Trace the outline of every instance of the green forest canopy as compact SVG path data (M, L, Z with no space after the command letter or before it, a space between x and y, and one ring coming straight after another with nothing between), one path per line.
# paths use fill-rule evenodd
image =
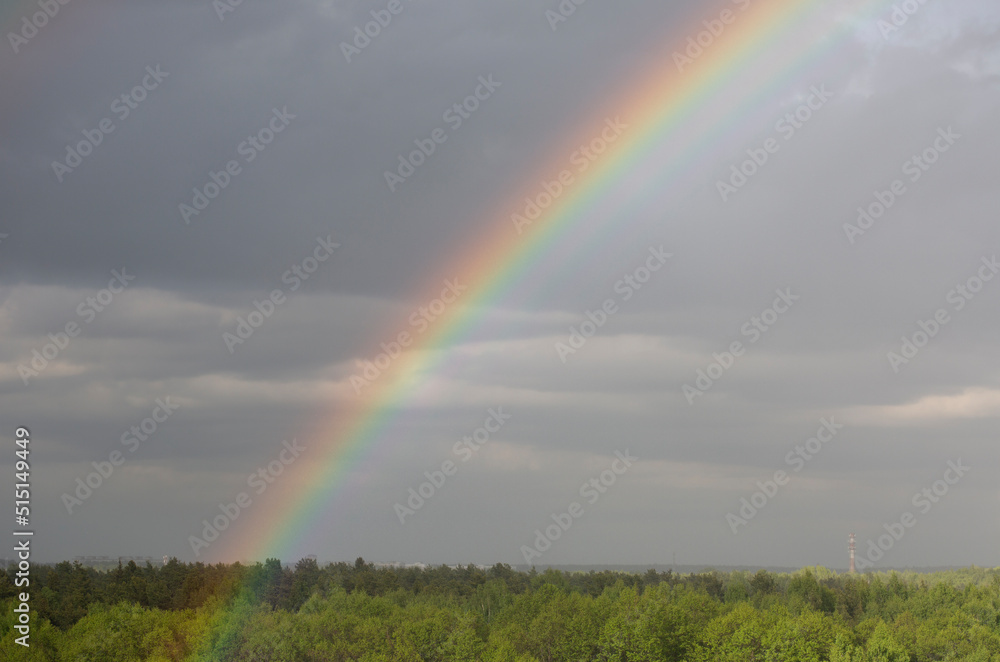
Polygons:
M321 567L312 559L302 559L292 569L273 559L253 566L185 564L173 559L161 567L129 563L104 572L69 562L32 568L32 648L15 645L13 566L0 576L0 600L4 603L0 660L62 660L105 662L146 660L247 661L401 661L566 662L751 661L912 662L956 660L1000 662L1000 569L971 568L927 574L894 573L839 574L818 566L791 573L706 571L682 576L671 572L518 572L509 566L408 568L378 567L359 558L354 564L336 563Z

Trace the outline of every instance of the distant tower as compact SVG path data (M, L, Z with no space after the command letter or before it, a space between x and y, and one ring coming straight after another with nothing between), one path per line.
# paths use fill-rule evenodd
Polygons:
M849 533L849 546L850 562L849 571L851 574L855 574L855 560L856 538L854 533Z

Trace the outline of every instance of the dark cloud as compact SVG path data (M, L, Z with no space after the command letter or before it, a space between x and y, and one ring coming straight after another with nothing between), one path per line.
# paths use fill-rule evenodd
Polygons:
M477 305L472 322L417 385L295 553L389 561L522 563L521 549L625 449L641 457L539 563L692 563L842 566L846 532L875 537L959 456L974 468L884 562L891 565L989 564L997 533L977 519L996 498L997 308L1000 280L988 283L959 309L950 293L997 253L995 165L998 61L995 8L966 1L942 14L930 4L898 35L884 41L872 22L820 8L815 25L849 27L848 37L811 65L783 75L796 43L791 34L723 87L665 140L631 161L626 175L579 211L569 227L485 300L461 299ZM570 159L574 140L599 133L605 116L637 122L632 85L670 67L670 47L723 7L591 0L552 31L544 3L409 3L349 63L341 47L383 4L325 1L241 5L219 18L209 2L71 4L19 53L2 55L5 129L0 165L0 402L8 417L33 428L38 532L48 560L87 554L192 555L186 538L290 438L308 439L311 460L332 440L323 422L346 419L359 400L349 380L403 331L424 343L440 328L411 321L445 272L471 286L477 274L447 272L482 252L497 228ZM62 498L168 395L181 406L74 515L67 515ZM736 537L724 518L778 470L791 471L787 456L832 416L845 426ZM393 507L450 459L460 470L402 526ZM716 185L770 137L781 148L725 202ZM951 319L897 374L887 358L942 307ZM116 126L60 183L51 164L107 117ZM392 193L383 175L437 129L448 138ZM513 416L467 463L452 448L498 406ZM853 244L844 228L899 178L907 189ZM834 95L786 141L775 126L822 84ZM949 128L962 137L915 181L903 169ZM562 361L557 349L609 299L617 305L595 334ZM482 76L501 84L456 128L444 113L476 90ZM621 286L661 245L671 259L626 299ZM285 299L239 344L225 341L277 289ZM186 225L178 205L194 205L194 189L225 182L217 196ZM757 335L753 325L774 302L779 289L801 297ZM80 329L54 359L30 363L52 340L70 322ZM127 289L96 309L115 269L135 275ZM690 405L681 387L697 383L698 370L722 374ZM306 278L299 275L322 240L341 244ZM146 81L127 117L115 101ZM250 138L280 125L283 130L259 149ZM719 369L732 342L743 342L745 353ZM147 66L169 74L152 88Z

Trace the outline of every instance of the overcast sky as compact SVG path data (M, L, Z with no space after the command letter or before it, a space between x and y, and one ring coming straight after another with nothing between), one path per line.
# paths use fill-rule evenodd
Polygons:
M468 256L496 236L519 237L510 217L566 167L581 187L589 184L571 161L576 139L616 136L594 170L623 148L647 148L609 188L598 191L474 318L433 371L412 384L375 451L354 467L290 554L390 562L551 564L652 563L846 566L848 532L875 566L997 565L1000 384L997 155L1000 151L1000 8L987 0L924 4L895 31L885 30L893 6L853 1L808 8L696 103L687 119L657 137L643 128L634 102L659 73L683 81L671 58L726 8L736 17L704 54L749 37L767 4L591 0L557 23L558 0L488 2L303 0L222 7L207 0L105 1L63 5L39 30L23 32L36 4L18 1L4 16L0 53L0 408L3 485L13 483L15 426L30 427L35 560L131 555L226 561L224 538L263 528L268 506L295 492L332 442L318 421L338 419L359 402L350 377L401 331L424 335L412 317L446 275L471 288L448 311L470 300L487 271L468 272ZM191 539L242 491L253 497L240 520L196 556ZM228 334L277 289L275 312L241 344ZM475 453L454 445L486 423L492 409L510 415ZM445 138L412 174L398 162L437 130ZM292 464L259 495L247 477L283 457ZM348 48L374 12L392 20L363 48ZM411 495L444 465L455 469L418 509ZM88 494L78 484L115 454L124 460ZM570 331L589 318L608 320L570 353ZM143 441L128 431L153 414L162 419ZM282 454L282 441L294 438L307 450ZM390 188L385 171L406 175Z

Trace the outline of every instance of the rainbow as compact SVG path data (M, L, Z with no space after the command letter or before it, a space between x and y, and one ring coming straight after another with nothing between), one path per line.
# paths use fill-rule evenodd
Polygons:
M824 3L804 0L749 0L744 11L736 1L727 4L737 19L680 72L673 53L685 50L688 38L704 30L701 20L716 19L720 13L704 11L693 24L666 36L662 51L649 54L650 69L638 73L568 135L496 213L495 230L475 246L462 249L460 259L429 278L428 296L416 298L423 301L436 297L443 280L456 277L470 286L459 306L450 307L418 341L360 396L346 398L335 413L316 419L303 443L308 449L283 480L276 482L206 554L223 560L278 558L288 561L307 549L310 532L349 482L353 473L380 450L391 447L393 424L402 406L425 387L429 377L447 370L448 349L473 335L489 308L511 296L527 277L557 270L582 252L628 242L627 224L631 216L665 194L677 194L702 176L700 167L727 148L727 140L743 127L764 126L771 118L765 105L801 74L816 71L850 37L860 22L874 22L890 3L886 0L857 0L836 22L823 17ZM566 166L570 154L599 134L607 118L622 117L630 129L537 220L517 233L510 214L522 211L525 198L535 198L543 180L553 180ZM25 52L52 46L50 41L72 14L80 21L80 13L71 2L24 48ZM35 0L10 3L0 15L3 39L20 27L22 18L39 10ZM376 335L376 342L389 340L406 327L403 320L398 327ZM613 220L618 240L605 230Z
M444 279L457 277L471 286L462 303L448 310L420 340L363 393L316 423L309 435L309 460L295 467L292 478L282 483L296 486L267 496L222 542L222 558L260 560L270 556L290 561L295 553L305 554L310 534L355 472L381 448L391 447L394 422L404 404L425 388L428 378L445 370L449 348L470 337L490 307L510 296L532 271L542 270L544 261L565 263L576 252L594 249L595 236L607 247L609 219L618 219L614 229L622 235L629 216L670 184L675 192L682 189L737 127L764 123L750 111L760 109L796 76L814 71L864 20L873 24L888 2L856 2L849 13L832 21L823 15L823 3L800 0L751 0L745 12L732 3L736 20L698 57L680 72L673 54L686 48L687 37L704 30L701 20L649 60L655 64L624 87L629 90L579 126L496 215L495 231L443 272L429 279L435 297ZM510 217L524 208L526 197L535 198L543 180L552 180L565 167L570 154L598 134L606 118L619 116L631 126L627 132L594 166L520 235ZM377 339L390 341L405 324Z

